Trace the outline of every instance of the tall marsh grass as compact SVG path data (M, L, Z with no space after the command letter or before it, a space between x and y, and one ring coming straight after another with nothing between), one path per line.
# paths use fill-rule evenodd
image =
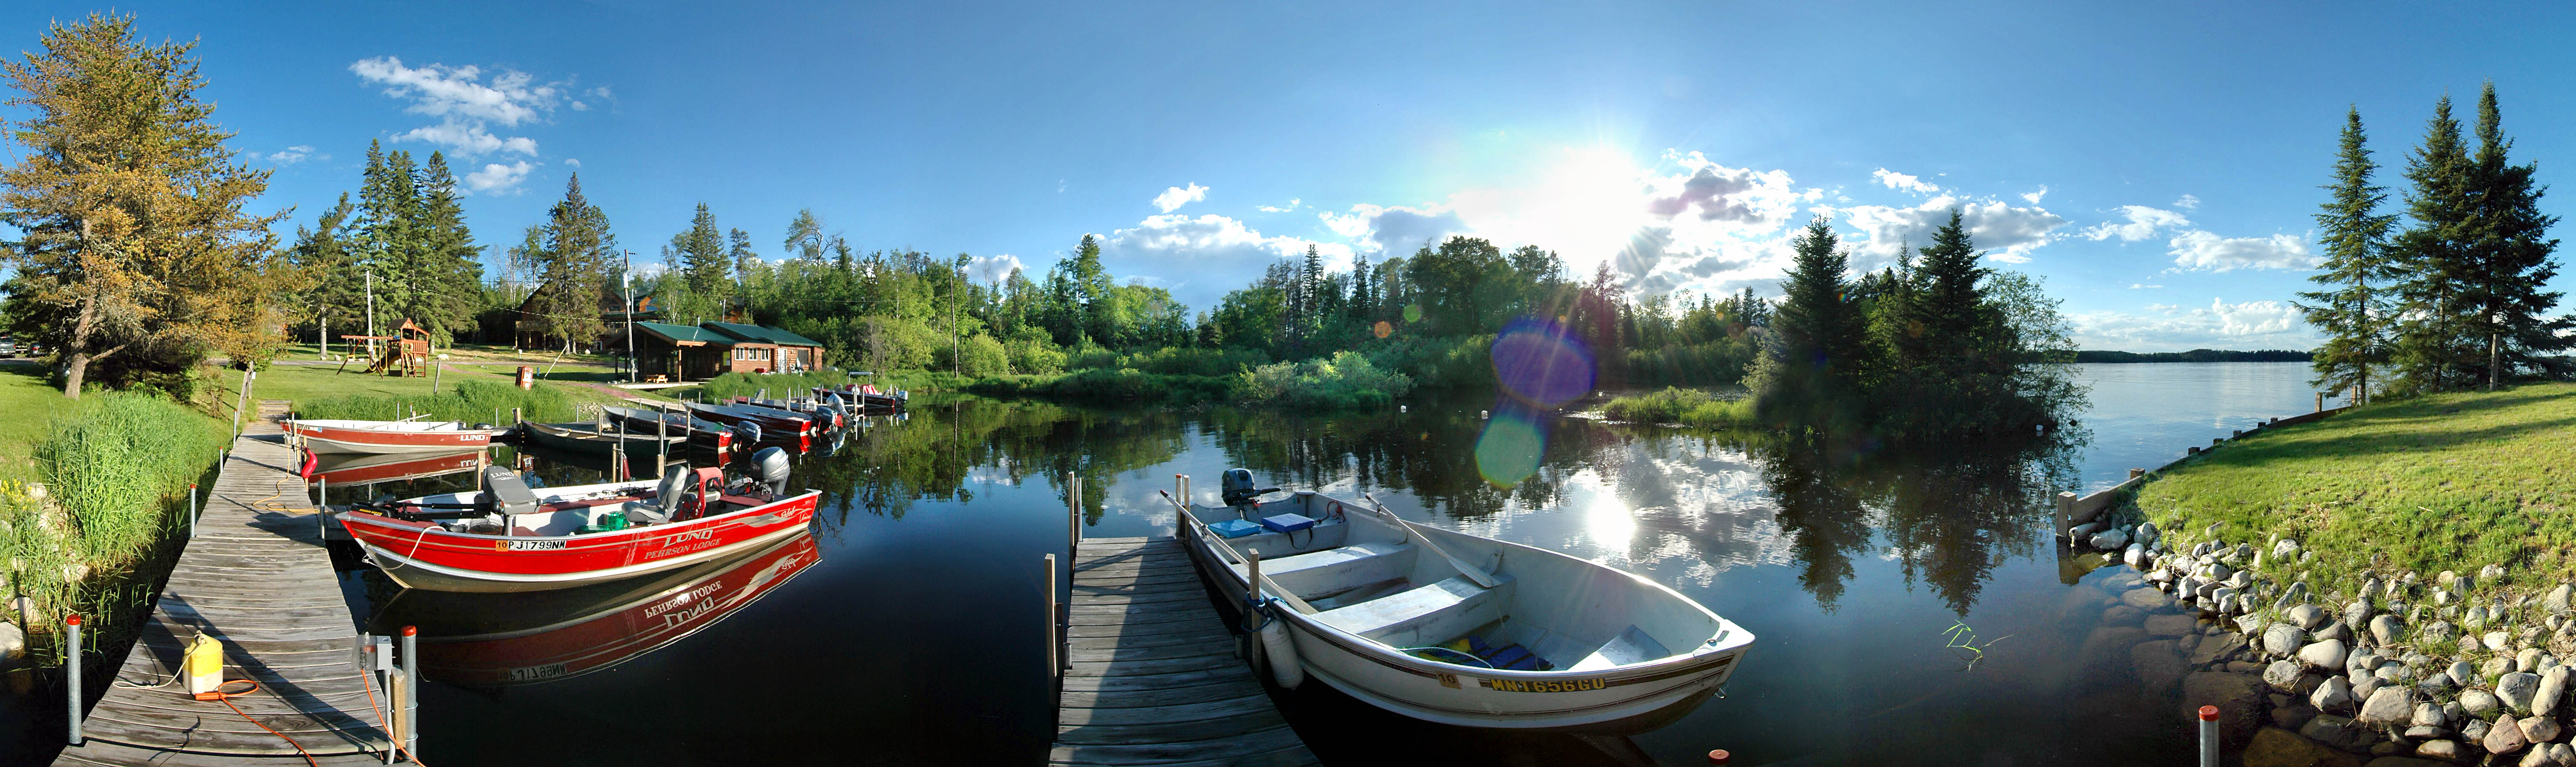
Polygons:
M458 383L452 393L428 395L354 395L297 403L296 413L299 418L322 419L394 420L422 413L434 420L486 423L497 417L506 419L513 408L518 408L526 420L551 422L576 421L574 399L562 391L544 384L524 391L509 383L469 380Z
M81 400L72 416L59 421L35 452L52 501L70 517L77 531L72 543L84 560L98 566L124 566L157 540L170 522L162 501L179 494L211 464L223 446L218 435L203 427L204 419L173 401L143 394L101 391Z
M812 387L825 386L835 387L856 384L875 383L882 389L888 387L888 383L865 376L854 378L841 369L826 369L800 373L772 373L758 374L729 372L703 382L699 389L710 402L741 396L756 396L765 389L771 397L780 398L810 396Z
M1250 403L1309 408L1383 408L1411 391L1415 383L1409 375L1377 367L1367 356L1345 350L1330 357L1292 363L1277 363L1250 368L1240 373L1235 389L1237 399Z
M1649 394L1617 397L1603 407L1605 415L1615 420L1639 423L1676 423L1689 426L1713 428L1740 428L1757 426L1751 400L1747 398L1730 399L1702 390L1669 387Z

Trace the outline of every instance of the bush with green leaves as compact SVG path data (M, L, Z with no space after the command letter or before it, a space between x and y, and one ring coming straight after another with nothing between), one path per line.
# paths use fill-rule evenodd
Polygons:
M1346 350L1332 356L1294 363L1278 363L1250 368L1239 374L1235 392L1237 400L1250 403L1313 408L1383 408L1411 391L1414 385L1411 376L1377 367L1364 355Z
M1642 423L1672 423L1711 428L1748 427L1757 425L1753 417L1752 401L1742 398L1729 399L1703 390L1669 387L1661 391L1640 395L1617 397L1604 406L1604 414L1615 420Z

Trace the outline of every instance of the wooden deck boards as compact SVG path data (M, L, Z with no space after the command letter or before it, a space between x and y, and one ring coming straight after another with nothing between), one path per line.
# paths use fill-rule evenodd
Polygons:
M1173 539L1111 538L1082 540L1075 553L1066 672L1059 698L1058 733L1048 761L1061 765L1312 765L1318 762L1274 706L1259 679L1236 654L1235 639L1210 603L1182 545Z
M88 713L84 726L87 743L61 752L56 765L304 765L295 747L260 725L292 738L321 765L382 764L381 705L357 664L358 630L339 587L302 479L296 475L297 454L282 443L278 422L284 402L260 402L260 418L244 427L205 500L195 539L189 542L141 635L116 673L117 683ZM184 642L200 634L212 634L226 641L226 679L255 679L259 691L230 701L240 714L218 701L194 701L173 678Z

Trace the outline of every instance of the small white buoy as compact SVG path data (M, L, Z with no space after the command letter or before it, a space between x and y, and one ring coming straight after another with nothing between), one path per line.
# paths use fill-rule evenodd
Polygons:
M1489 412L1490 411L1480 410L1480 419L1490 419Z

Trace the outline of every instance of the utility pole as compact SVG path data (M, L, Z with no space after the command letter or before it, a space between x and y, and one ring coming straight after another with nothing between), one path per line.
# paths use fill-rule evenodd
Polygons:
M628 355L628 383L636 382L639 373L632 334L634 323L635 306L631 288L631 250L623 251L625 262L621 268L621 285L626 298L623 314Z

